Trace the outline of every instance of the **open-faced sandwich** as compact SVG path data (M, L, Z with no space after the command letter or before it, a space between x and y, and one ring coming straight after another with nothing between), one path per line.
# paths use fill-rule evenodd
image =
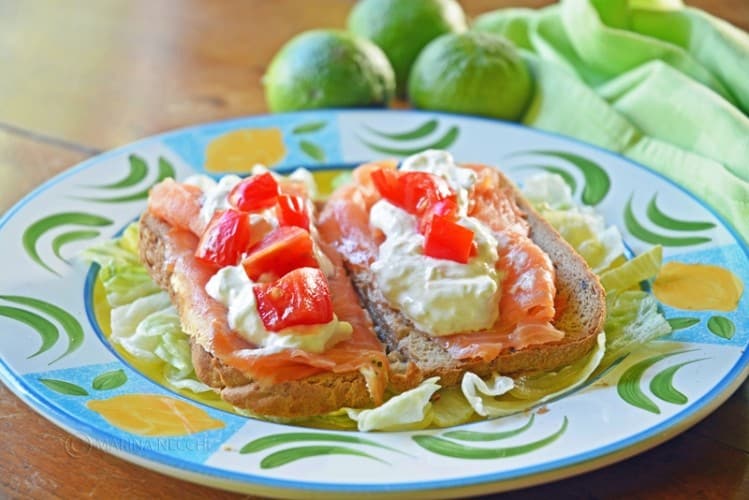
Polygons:
M205 177L181 184L169 179L155 186L150 193L147 210L140 219L140 256L152 277L170 296L180 315L182 327L191 339L192 359L197 376L233 405L263 416L294 417L318 415L344 407L371 407L382 403L388 375L387 361L368 316L361 306L336 251L319 239L315 225L315 211L302 182L288 180L279 183L272 173L264 172L245 179L230 175L216 183Z
M577 360L592 350L605 318L605 294L596 276L586 263L522 197L513 184L495 168L478 165L457 165L449 153L442 151L427 151L404 160L398 170L395 162L369 163L354 170L354 182L335 191L320 217L321 234L342 256L354 284L372 318L381 341L386 345L394 382L410 386L428 377L439 376L442 387L458 384L466 371L485 377L498 372L504 375L553 370Z
M449 153L428 151L402 160L364 164L336 181L339 186L323 205L311 199L316 188L309 172L283 176L261 168L245 179L230 175L217 181L200 175L179 183L169 178L151 189L146 212L119 238L88 250L88 258L102 266L98 277L111 307L111 340L151 374L156 366L163 366L162 379L174 388L205 394L213 391L235 408L262 417L294 419L323 416L320 425L355 426L362 430L454 425L481 416L497 416L522 410L576 387L638 345L671 330L651 296L639 289L639 281L655 275L660 264L660 248L627 261L619 232L590 209L577 206L563 178L552 176L525 179L525 196L495 167L456 164ZM611 284L607 297L591 267ZM550 221L581 251L582 258L546 220Z

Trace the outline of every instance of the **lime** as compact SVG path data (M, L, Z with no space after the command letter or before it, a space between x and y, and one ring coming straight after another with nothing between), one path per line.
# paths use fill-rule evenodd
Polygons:
M465 16L459 4L454 0L364 0L357 3L348 18L348 27L350 31L373 41L385 52L395 71L398 95L404 95L407 87L407 81L411 67L421 50L433 39L443 34L454 32L462 32L466 30Z
M409 79L409 97L414 107L488 116L510 120L518 120L526 108L532 94L532 80L528 69L514 46L501 36L485 33L468 32L460 34L448 34L435 39L421 53L414 64Z
M393 97L395 86L393 71L384 53L372 42L343 31L331 30L313 30L301 34L293 38L276 54L263 78L269 108L274 112L321 108L384 105Z

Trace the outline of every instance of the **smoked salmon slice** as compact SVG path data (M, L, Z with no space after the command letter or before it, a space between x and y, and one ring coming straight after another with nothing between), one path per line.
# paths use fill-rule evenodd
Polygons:
M554 267L548 255L532 241L529 235L529 226L514 199L512 186L503 184L499 174L494 168L478 165L463 165L475 171L478 178L470 193L469 214L488 226L499 242L499 257L497 268L502 273L498 320L491 328L477 332L470 332L432 338L458 360L474 358L490 361L506 349L520 349L528 346L561 340L565 335L551 324L556 314L555 305L556 292ZM380 197L371 179L371 172L377 168L394 168L393 163L375 164L359 166L353 173L357 184L339 189L332 197L320 217L319 225L321 236L343 254L354 267L367 266L378 258L378 237L369 226L369 210Z
M168 223L173 227L189 231L198 236L202 234L205 228L200 219L201 202L202 192L199 187L175 182L173 179L167 179L152 187L148 199L148 209L152 214Z
M349 322L354 330L351 337L338 343L323 353L312 353L299 349L288 349L271 353L264 352L231 329L228 323L227 308L207 294L205 286L217 269L198 260L194 256L199 240L197 235L202 229L197 221L201 205L201 192L199 188L167 180L152 188L148 209L152 215L169 223L172 228L166 236L167 261L173 266L173 273L184 277L189 284L191 314L208 319L209 331L200 332L200 344L223 363L238 370L256 380L271 383L299 380L323 372L341 373L359 370L365 377L375 402L379 404L383 398L388 376L386 355L377 338L368 315L359 304L359 299L345 271L341 257L330 245L319 242L319 246L334 266L335 272L328 280L334 311L339 320ZM292 183L284 192L304 195L305 191L299 183Z

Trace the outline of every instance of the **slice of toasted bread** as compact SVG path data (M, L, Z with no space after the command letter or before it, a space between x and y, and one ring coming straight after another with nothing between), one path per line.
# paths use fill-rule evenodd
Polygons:
M156 283L168 293L179 312L183 329L190 337L193 364L198 378L218 392L222 399L239 408L248 410L258 415L287 418L302 417L324 414L344 407L361 408L370 407L375 404L364 376L358 371L339 373L328 372L307 377L302 379L277 383L255 380L251 376L223 363L211 353L211 341L207 333L217 327L229 329L225 308L222 314L215 314L224 307L215 303L208 309L194 287L204 287L205 283L195 282L186 270L193 252L180 252L170 225L145 211L140 221L140 239L139 246L141 259Z
M580 359L594 347L597 334L601 331L605 317L605 294L597 277L585 262L559 234L522 197L514 186L512 192L530 227L530 238L550 257L556 272L555 282L558 296L564 297L565 306L553 325L566 334L560 341L532 345L519 349L507 348L491 361L477 359L457 360L437 341L426 332L420 330L402 313L388 304L368 263L362 263L360 255L347 255L346 250L350 245L344 244L339 247L353 282L372 318L381 341L386 345L391 363L391 383L398 390L404 390L429 377L438 376L443 387L459 384L463 374L468 371L483 377L496 373L511 375L554 370ZM334 210L324 210L320 219L328 222L341 216L347 209L339 206ZM503 185L514 185L503 175L499 175ZM345 233L346 223L336 229ZM354 199L358 206L354 208L360 210L361 202Z

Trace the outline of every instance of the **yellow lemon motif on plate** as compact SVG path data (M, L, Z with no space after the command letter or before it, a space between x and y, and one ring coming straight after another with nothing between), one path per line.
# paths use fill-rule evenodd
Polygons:
M221 173L235 172L240 173L248 173L255 165L260 164L270 167L282 161L286 154L286 150L281 130L276 127L263 129L247 129L237 130L218 137L209 143L206 149L206 156L205 169L212 172Z
M730 271L719 266L700 264L688 264L677 262L669 262L663 265L653 284L653 293L661 302L675 308L691 310L708 310L731 311L736 309L743 290L743 284L739 278Z
M153 394L126 394L103 400L92 400L87 403L88 408L98 413L112 425L122 430L138 435L152 437L182 436L204 431L223 428L225 424L221 421L210 417L204 410L180 400L171 397Z

